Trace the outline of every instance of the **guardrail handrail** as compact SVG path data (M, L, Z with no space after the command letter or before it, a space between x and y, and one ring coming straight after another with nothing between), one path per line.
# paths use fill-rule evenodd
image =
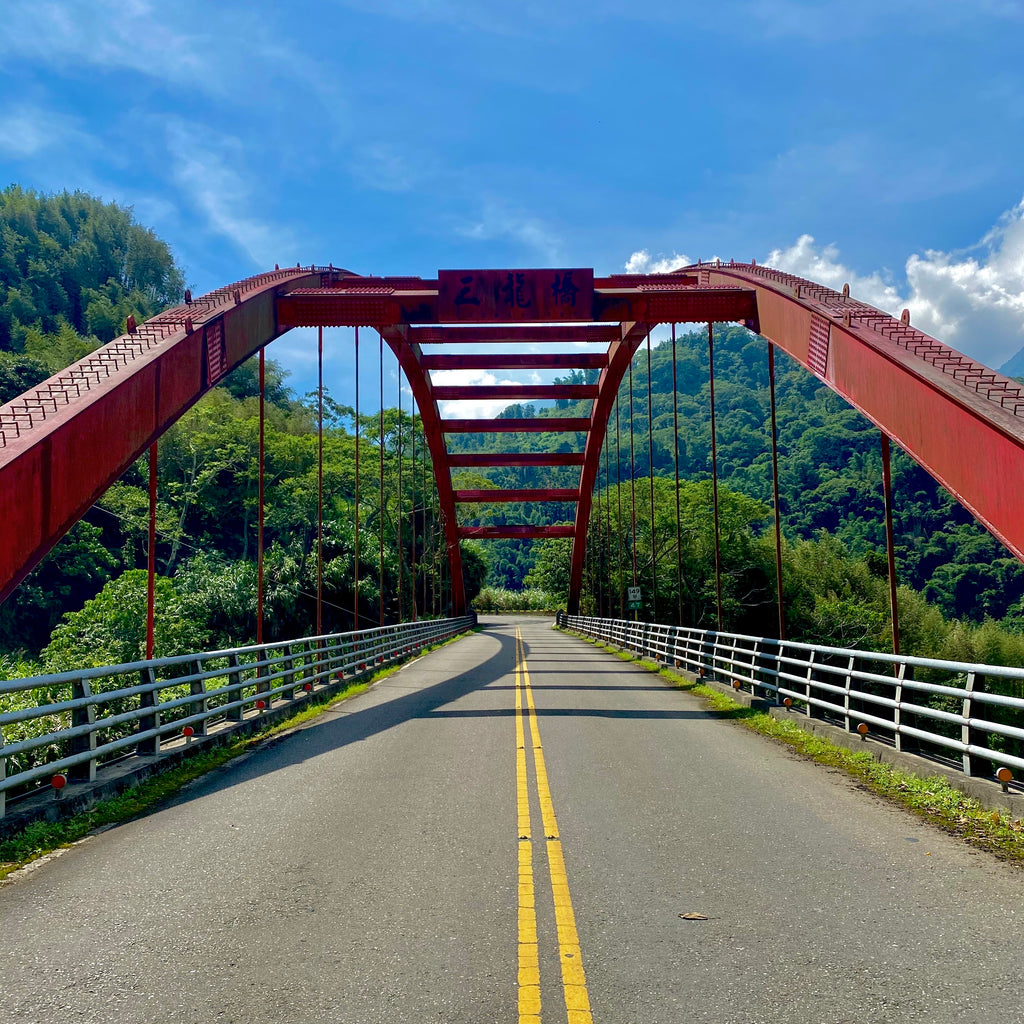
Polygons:
M28 790L38 780L67 770L74 781L94 779L98 763L126 753L159 754L161 740L173 734L176 739L186 725L201 737L215 718L238 722L270 710L275 698L287 703L316 693L335 681L361 676L375 668L470 629L476 621L474 616L424 620L351 632L331 634L0 681L0 709L3 696L41 690L45 703L0 712L0 818L9 792ZM50 747L55 755L6 773L9 760ZM38 721L44 730L5 742L4 728ZM96 681L122 680L137 675L142 682L94 691ZM70 696L61 700L47 690L71 687ZM160 701L162 690L185 690ZM189 670L179 676L166 672L184 667ZM97 740L100 732L124 732ZM57 719L58 727L49 729L47 720ZM170 713L186 713L162 722ZM133 705L127 708L118 707L120 701Z
M715 678L813 718L830 720L839 727L891 743L896 748L948 763L957 758L964 775L995 777L1005 785L1013 778L1007 769L1024 769L1024 669L892 654L630 620L560 615L561 624L576 632L690 671L699 677ZM914 669L954 676L954 680L933 681L913 679ZM1018 688L1022 695L986 690L986 685ZM985 707L988 718L978 715L979 707ZM941 732L930 722L948 727ZM884 664L891 674L877 670ZM997 713L1006 720L991 720Z

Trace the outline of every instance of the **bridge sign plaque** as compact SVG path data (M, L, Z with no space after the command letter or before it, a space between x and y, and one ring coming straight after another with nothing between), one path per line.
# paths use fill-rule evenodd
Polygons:
M438 319L443 322L490 322L590 320L593 314L594 274L591 268L491 270L441 270L438 274Z

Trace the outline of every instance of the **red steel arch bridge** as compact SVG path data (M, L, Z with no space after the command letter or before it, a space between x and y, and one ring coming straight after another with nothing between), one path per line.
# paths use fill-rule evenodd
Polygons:
M588 268L439 271L437 278L360 276L330 265L276 269L188 301L143 323L0 409L0 599L5 598L86 510L177 418L232 369L294 327L353 327L375 329L394 352L416 399L435 474L450 569L454 615L465 611L459 542L462 537L572 537L569 613L579 608L593 491L611 408L632 358L656 324L740 322L787 353L874 422L883 433L883 452L890 437L920 463L1018 557L1024 559L1024 388L914 328L906 311L900 320L837 291L764 266L717 261L680 268L671 274L597 276ZM592 400L591 413L583 418L455 419L443 417L440 402L468 399ZM513 466L579 466L578 483L568 488L456 490L452 482L453 468ZM576 508L574 525L462 526L457 522L456 505L483 502L573 502ZM582 451L462 453L448 451L450 434L494 432L584 435ZM432 382L431 370L599 370L597 383L445 385Z

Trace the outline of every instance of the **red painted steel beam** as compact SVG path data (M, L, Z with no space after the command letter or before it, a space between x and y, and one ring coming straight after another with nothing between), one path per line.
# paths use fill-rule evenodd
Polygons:
M655 275L633 274L618 274L594 279L595 290L628 289L637 291L675 289L686 287L696 287L700 284L697 274L678 271Z
M521 398L547 400L565 399L576 401L596 398L598 393L598 385L546 385L513 384L509 385L481 385L435 386L434 393L438 401L476 400L483 399L516 399Z
M574 527L566 525L531 526L523 525L507 525L505 526L468 526L460 527L459 532L460 537L466 538L489 539L534 539L558 537L573 537Z
M903 322L841 293L790 275L759 266L722 264L688 268L710 287L738 283L756 290L760 333L785 351L866 416L915 459L1019 558L1024 560L1024 502L1021 497L1024 474L1024 387Z
M491 327L473 326L415 327L410 329L409 342L419 344L488 344L551 343L570 344L585 343L606 344L619 335L617 325L592 324L588 325L542 326L533 325L528 327L516 326Z
M585 455L581 452L521 453L498 452L488 453L469 453L449 454L448 465L453 468L460 467L561 466L574 466L583 464Z
M468 489L455 491L455 503L529 502L540 501L576 502L579 498L577 489L563 488L530 488L518 489L493 488L489 489Z
M450 419L442 421L441 428L444 433L503 433L526 432L540 433L549 432L584 432L590 429L591 420L584 418L551 418L485 419Z
M314 326L387 326L393 324L439 325L443 305L436 280L369 278L361 280L351 277L338 282L332 275L320 287L292 289L280 298L279 313L281 327ZM752 289L734 284L718 287L657 280L658 274L644 280L620 284L618 279L608 279L615 287L594 288L586 309L567 319L612 322L634 321L667 322L746 321L756 316L756 304ZM515 310L514 320L546 324L552 318L545 302L538 302L537 309ZM526 271L530 275L550 276L554 271ZM480 315L484 323L490 318Z
M376 328L419 322L437 322L437 291L415 291L399 292L377 287L358 290L345 291L334 288L297 290L281 296L278 303L278 319L282 328L321 326L368 326Z
M572 353L550 354L521 353L460 355L456 354L424 355L420 364L427 370L468 369L538 369L542 368L569 369L603 368L607 362L607 353L576 352Z
M60 538L156 439L223 376L283 332L276 318L276 298L283 285L321 283L328 274L314 268L292 268L250 278L163 313L79 361L0 409L0 600L5 599Z
M466 609L466 603L457 518L450 470L447 461L447 452L440 414L429 375L423 368L423 357L418 345L410 344L406 339L408 328L403 325L395 325L382 329L382 336L394 353L409 383L420 412L421 423L434 470L450 571L453 611L462 615Z
M757 306L754 289L735 287L714 289L707 288L695 289L637 291L633 289L595 291L594 318L599 320L624 322L641 321L653 324L668 322L751 322L757 317Z
M602 373L599 380L600 393L591 414L591 428L587 436L580 485L580 498L577 509L570 566L570 581L567 608L570 614L578 614L586 550L587 536L593 497L593 490L600 462L600 456L611 411L622 380L635 353L649 332L651 324L640 322L621 324L621 339L609 346L609 365Z

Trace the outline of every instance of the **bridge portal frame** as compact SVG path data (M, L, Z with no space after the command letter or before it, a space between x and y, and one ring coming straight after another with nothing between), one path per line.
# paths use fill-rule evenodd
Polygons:
M569 611L578 611L593 491L609 415L626 369L648 332L659 323L740 322L776 345L847 400L920 463L1016 555L1024 561L1024 504L1018 499L1024 474L1024 387L911 327L908 312L898 319L834 290L763 266L717 262L686 267L668 275L619 275L598 279L588 270L440 272L438 279L364 277L332 267L275 269L167 310L0 408L0 600L4 599L102 493L182 414L235 367L293 327L368 326L379 331L399 361L419 406L440 497L456 615L465 609L459 539L476 536L573 536ZM448 454L445 435L456 431L530 429L531 421L444 420L438 402L471 395L472 388L432 386L430 370L473 366L533 369L584 367L601 369L591 414L583 420L543 420L544 429L586 433L583 453ZM458 527L456 504L481 497L454 489L450 471L465 465L581 465L573 527ZM586 281L585 305L553 325L550 301L525 311L511 324L495 310L477 320L452 323L451 275L496 274L535 275L538 282L566 272ZM605 354L576 351L511 355L425 355L421 345L532 339L540 343L608 342ZM502 385L493 397L570 397L564 386ZM565 500L564 488L534 499Z

